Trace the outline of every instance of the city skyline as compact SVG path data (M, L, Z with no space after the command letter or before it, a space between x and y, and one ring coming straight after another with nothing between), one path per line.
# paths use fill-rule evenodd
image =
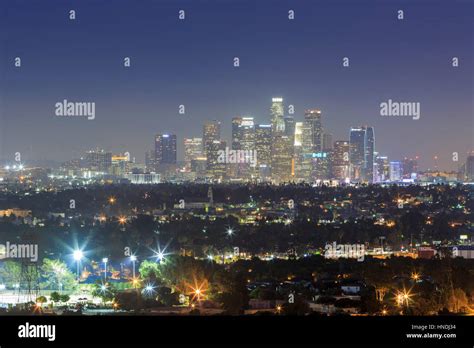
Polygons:
M405 9L406 20L398 21L396 15L397 7L391 4L380 4L375 8L342 2L348 11L338 12L338 7L327 2L291 4L296 16L292 22L287 19L289 3L282 1L255 6L255 11L247 14L248 3L242 1L231 11L219 4L205 4L158 2L151 12L140 6L133 7L130 13L152 29L146 32L137 19L130 19L134 25L122 27L127 1L118 1L114 8L87 2L75 2L62 6L42 4L36 16L25 15L25 4L12 4L7 15L1 11L3 40L6 49L0 65L5 78L0 81L1 109L0 159L11 160L15 152L21 152L25 159L69 160L96 146L119 153L127 151L140 161L156 133L176 134L178 139L200 136L202 123L211 118L223 123L223 138L230 139L230 118L240 115L255 117L256 123L269 123L268 99L279 94L295 108L295 120L302 120L305 109L315 107L323 110L327 129L331 130L334 140L347 140L350 127L369 125L375 128L379 152L397 160L418 155L421 168L434 168L433 156L438 155L438 168L457 171L458 163L452 162L452 153L457 152L462 160L473 147L472 77L467 73L472 67L472 49L468 14L470 7L461 1L457 7L448 7L443 1L435 1L428 9L417 3L399 5ZM54 106L63 99L96 103L95 119L55 117ZM389 100L420 102L421 116L418 120L380 116L380 104ZM101 19L105 16L111 20L107 31L99 31ZM34 43L35 37L49 37L39 51ZM68 21L68 9L74 7L78 13L75 22ZM181 4L186 11L186 20L178 21L178 11ZM131 67L123 67L123 57L131 57ZM243 15L249 18L245 27L238 26ZM438 45L443 45L444 55L428 54L437 52ZM22 67L14 67L15 57L21 57ZM452 57L459 57L459 66L452 67ZM344 56L350 59L349 67L342 66ZM183 158L182 146L178 146L178 160ZM235 57L240 58L240 67L233 66ZM219 25L220 33L213 33L214 25ZM376 24L380 26L380 33L371 29ZM185 114L179 114L181 105L185 106ZM18 23L16 31L11 30L13 22ZM456 22L442 19L456 17Z

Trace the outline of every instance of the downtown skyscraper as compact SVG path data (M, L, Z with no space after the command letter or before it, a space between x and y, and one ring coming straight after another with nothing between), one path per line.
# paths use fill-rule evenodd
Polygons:
M350 131L350 153L351 175L351 181L356 182L367 182L372 183L374 180L374 170L375 136L373 127L353 127Z
M285 131L285 122L283 98L277 97L279 98L272 98L272 103L270 111L271 115L272 135L272 148L271 159L272 157L271 171L272 181L275 183L279 183L291 181L294 176L294 165L293 152L294 146L293 142L294 136L289 136Z

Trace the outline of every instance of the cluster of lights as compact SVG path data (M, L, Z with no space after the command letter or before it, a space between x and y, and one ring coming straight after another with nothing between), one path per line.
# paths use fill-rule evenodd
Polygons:
M3 168L8 171L9 170L22 170L24 169L24 165L22 164L18 164L20 165L14 165L12 166L8 165Z

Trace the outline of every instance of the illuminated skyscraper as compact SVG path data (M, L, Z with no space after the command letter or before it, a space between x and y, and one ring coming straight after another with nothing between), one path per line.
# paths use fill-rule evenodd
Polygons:
M271 176L272 148L272 126L269 124L258 124L255 129L255 148L257 152L257 164L258 174L261 181L265 181L270 180Z
M328 151L333 149L332 134L325 132L323 132L322 149L324 151Z
M97 149L97 150L88 151L86 154L86 160L87 166L89 170L106 174L109 174L111 169L112 163L112 153Z
M401 180L402 178L402 169L401 162L399 161L391 161L390 164L390 181L392 182L396 182Z
M316 109L310 109L305 111L305 118L304 122L306 123L304 127L307 133L304 136L306 139L307 144L311 147L311 151L316 153L323 151L322 144L323 139L322 137L323 133L322 128L321 116L321 111Z
M206 164L207 170L207 174L211 180L215 180L221 182L226 178L227 170L227 166L225 161L222 157L222 153L225 153L227 144L225 141L215 140L208 144L207 157Z
M293 143L294 142L295 130L295 121L293 116L285 116L284 119L285 128L284 135L285 135L292 139Z
M255 126L253 117L234 117L232 120L232 150L254 151L256 146L255 141ZM229 166L234 177L239 179L246 180L252 179L256 172L256 167L251 167L250 158L245 158L244 163L240 163L230 164Z
M364 181L369 183L373 183L374 179L374 174L373 170L374 164L375 140L374 127L366 127L365 130L366 131L365 136L365 151L364 168L363 175Z
M374 131L373 127L357 127L355 128L351 128L350 133L350 151L351 173L351 180L357 182L373 182L373 169L374 163L375 141Z
M111 173L116 176L120 177L124 177L129 171L130 164L130 160L129 156L126 152L125 154L112 155L111 159L112 161Z
M466 160L465 169L465 177L467 182L474 182L474 151L470 153Z
M344 181L350 178L350 163L349 159L350 147L350 143L347 141L335 141L334 145L332 161L332 176L336 179L340 181Z
M184 158L185 164L187 169L190 169L192 161L203 157L203 142L202 138L185 138L184 141Z
M351 181L362 181L362 171L364 167L365 155L365 129L361 128L351 128L350 133L350 154L351 176Z
M382 156L376 153L375 155L374 174L374 181L377 182L384 182L389 180L390 178L390 164L387 156Z
M157 165L165 164L176 164L177 158L177 140L176 135L166 134L157 134L155 137L155 160Z
M295 124L294 141L294 151L295 173L295 180L298 181L303 181L304 179L302 175L302 166L303 154L302 150L303 134L303 122L296 122Z
M309 182L316 180L314 176L318 171L314 166L322 162L314 159L318 158L322 160L322 157L317 157L313 154L322 153L322 132L321 111L317 109L310 109L305 111L304 120L302 128L302 143L300 160L296 162L301 163L299 177L303 180Z
M276 135L285 132L284 111L283 98L279 97L274 97L276 98L272 98L271 113L271 117L272 131L274 135Z
M253 117L234 117L232 120L232 150L253 150L255 146L255 126Z
M289 137L285 135L277 135L273 137L272 152L272 181L277 184L284 182L293 181L294 177L294 168L293 149L294 145Z
M207 154L210 144L217 140L221 140L221 125L220 121L214 120L212 121L206 122L203 127L203 140L204 154Z

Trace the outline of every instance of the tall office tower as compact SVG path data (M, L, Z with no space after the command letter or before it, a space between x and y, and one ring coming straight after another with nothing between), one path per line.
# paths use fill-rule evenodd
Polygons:
M402 169L401 162L399 161L391 161L390 164L390 174L389 172L391 182L396 182L401 180L402 178Z
M365 182L372 183L374 182L374 174L373 170L374 164L375 140L374 127L365 127L365 151L364 166L363 177Z
M320 152L324 149L322 147L323 136L321 116L321 111L316 109L310 109L305 111L304 120L305 125L304 128L308 134L306 134L306 138L310 137L306 141L310 141L311 151L315 153Z
M474 151L471 151L466 160L465 169L465 177L467 182L474 182Z
M88 169L92 171L100 172L106 174L110 173L111 168L112 164L112 152L106 152L103 150L96 149L86 153L86 161Z
M294 151L295 173L295 180L298 181L303 181L304 179L302 176L302 170L303 154L302 150L303 136L303 122L295 122L294 143Z
M283 98L279 97L274 97L276 98L272 98L271 113L271 117L272 131L274 135L284 133L285 129L284 112Z
M157 134L155 137L155 160L157 165L166 164L176 164L177 158L177 139L176 135L166 134Z
M294 142L295 130L295 121L293 116L285 116L284 118L284 122L285 126L284 135L288 136L288 137L293 139L293 143Z
M374 175L374 181L377 182L384 182L389 180L390 178L390 164L387 156L382 156L377 153L375 153Z
M332 134L331 133L323 132L322 145L322 150L325 151L333 150Z
M412 173L417 173L418 169L418 166L417 161L418 157L413 158L409 158L405 157L402 164L403 177L406 178L411 178Z
M374 163L375 141L374 131L373 127L353 127L350 131L350 151L351 173L351 180L357 182L373 182L373 169Z
M203 142L202 138L185 138L184 141L184 157L185 165L186 169L190 170L192 161L203 157Z
M206 122L203 127L203 143L204 155L207 156L208 151L210 144L217 140L220 141L221 139L221 125L220 121L214 120L212 121Z
M313 154L322 153L322 132L321 111L317 109L310 109L305 111L304 120L302 128L302 148L300 178L309 182L315 179L312 175L319 170L313 166L322 161L315 160L317 157Z
M332 161L332 177L342 182L350 179L350 162L349 158L350 150L350 143L347 141L335 141L334 145Z
M149 173L152 172L154 172L156 170L156 166L154 157L155 157L153 149L145 152L145 171Z
M272 151L272 126L269 124L260 124L255 126L255 148L257 152L257 166L258 174L260 181L267 181L271 179L271 173Z
M272 163L271 168L272 181L277 184L279 183L293 181L294 177L294 168L293 149L294 145L289 137L285 135L273 135L272 154Z
M216 181L221 182L226 178L227 167L225 159L224 159L226 150L227 142L220 140L215 140L208 144L206 160L207 174L209 178Z
M232 120L232 150L251 151L255 151L255 125L253 117L234 117ZM229 165L229 167L234 177L243 180L248 180L254 177L256 173L256 168L251 165L251 158L248 156L244 156L242 163L233 163Z
M253 150L255 146L255 126L253 117L234 117L232 120L232 150Z

